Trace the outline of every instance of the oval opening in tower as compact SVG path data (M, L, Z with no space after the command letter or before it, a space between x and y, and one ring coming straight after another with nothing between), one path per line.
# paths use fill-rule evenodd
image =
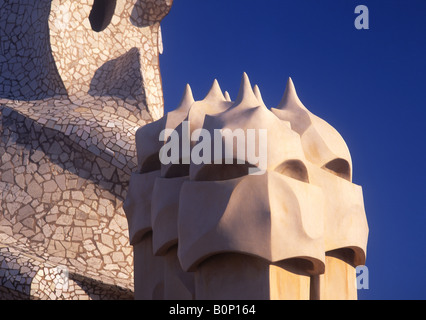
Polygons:
M337 158L327 163L323 168L324 169L340 177L349 181L351 181L351 169L349 164L346 160L339 158Z
M249 168L253 169L257 167L247 162L244 164L238 164L237 159L233 159L234 164L212 164L206 165L200 170L196 176L195 181L222 181L236 179L250 174Z
M106 29L110 23L114 14L116 6L116 0L94 0L93 6L89 16L89 19L92 29L97 32L100 32Z
M190 170L190 165L188 164L182 164L182 159L180 159L179 162L181 164L172 164L165 174L165 178L178 178L182 177L189 176Z
M157 171L161 169L161 163L159 159L159 153L155 153L147 158L142 165L140 172L140 174L144 174L149 173L155 171Z
M276 171L282 174L297 180L304 182L309 183L309 178L307 169L303 162L299 160L288 160L275 169L277 170Z

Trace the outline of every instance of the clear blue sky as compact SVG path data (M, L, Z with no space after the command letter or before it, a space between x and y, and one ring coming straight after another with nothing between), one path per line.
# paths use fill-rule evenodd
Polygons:
M352 155L355 183L363 186L365 203L370 232L366 265L370 271L370 290L359 291L359 299L426 299L426 182L426 4L426 0L296 0L208 0L175 0L171 11L162 24L165 51L161 58L161 65L166 111L174 109L179 102L186 83L190 84L197 100L203 99L216 77L223 90L228 90L232 98L236 97L243 71L247 72L253 84L258 83L267 107L276 107L285 89L287 78L292 77L302 101L311 111L333 125L344 136ZM356 5L367 5L370 12L370 30L357 30L354 26Z

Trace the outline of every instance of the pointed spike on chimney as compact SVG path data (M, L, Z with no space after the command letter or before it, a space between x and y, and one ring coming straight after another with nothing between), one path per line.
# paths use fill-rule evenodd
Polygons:
M212 85L208 94L207 95L204 100L211 100L226 101L218 82L217 79L215 79Z
M225 91L224 95L226 100L226 101L231 102L232 101L230 95L228 91Z
M293 82L291 77L289 77L285 91L281 101L276 109L285 109L291 104L295 104L293 103L299 104L303 106L298 96Z
M184 93L180 103L178 107L177 106L177 110L181 111L185 111L189 110L190 106L195 102L193 95L192 90L189 84L188 83L185 87Z
M266 104L264 102L259 88L258 85L256 85L253 87L253 91L257 99L262 106L266 107Z
M235 105L239 105L243 102L245 102L249 105L253 104L253 108L258 102L257 99L252 89L247 73L244 72L243 75L239 91L238 96L235 102Z

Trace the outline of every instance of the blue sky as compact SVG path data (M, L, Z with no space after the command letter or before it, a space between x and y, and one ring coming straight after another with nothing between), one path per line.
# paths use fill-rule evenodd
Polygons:
M426 299L426 274L424 268L426 264L426 186L425 179L426 145L426 1L422 0L344 0L292 0L266 0L262 1L244 0L176 0L169 15L164 20L162 26L165 51L160 60L164 90L166 111L173 110L179 102L186 83L190 84L197 100L203 99L216 77L223 90L228 90L232 98L236 97L243 72L247 72L253 85L258 84L268 107L276 107L284 92L287 79L291 75L302 101L311 111L333 125L344 136L352 155L355 183L363 186L365 203L370 232L366 265L370 272L370 290L359 291L359 299ZM356 5L365 5L369 8L370 30L357 30L354 26Z

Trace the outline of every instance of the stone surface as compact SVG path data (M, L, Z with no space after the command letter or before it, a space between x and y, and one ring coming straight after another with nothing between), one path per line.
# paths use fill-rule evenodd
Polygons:
M87 0L75 2L62 0L43 0L35 2L27 0L14 0L0 3L0 33L2 57L0 75L0 97L11 99L37 100L68 95L73 103L81 107L80 111L84 112L87 107L84 100L91 100L98 108L121 113L126 118L132 117L147 121L155 120L163 116L163 98L159 65L159 56L162 46L160 22L168 13L172 5L172 0L144 0L118 1L111 11L103 9L116 1L98 1ZM96 28L99 22L103 23L101 31Z
M131 174L138 168L134 138L137 128L163 116L163 100L159 64L159 55L161 46L160 23L171 8L172 0L144 0L118 1L111 12L102 9L114 1L15 0L0 2L0 249L0 299L133 299L133 251L128 239L128 224L122 208ZM70 274L69 285L66 291L55 283L55 269L61 266L66 267ZM95 30L101 21L102 30Z
M41 258L27 254L23 254L22 251L11 248L0 248L0 296L2 299L37 300L86 300L117 299L132 299L133 295L132 291L118 286L110 286L103 283L84 276L72 273L65 267L52 264Z
M246 299L356 299L355 266L365 264L369 228L365 214L361 187L352 183L352 161L346 144L338 132L323 120L312 114L299 100L293 82L289 79L284 96L278 108L270 110L264 104L259 88L251 86L248 76L244 73L238 98L233 102L224 95L216 80L204 100L194 102L188 87L180 107L158 120L139 129L136 134L138 173L133 173L124 207L131 231L130 236L136 255L144 256L146 261L154 261L165 270L160 275L135 262L135 279L150 278L153 282L136 282L135 293L138 298L149 299L156 298L233 300ZM261 138L246 143L258 153L256 159L249 158L249 152L240 153L236 143L221 146L222 152L216 157L216 146L209 146L208 158L200 163L192 161L185 165L184 153L180 151L176 163L164 164L159 160L165 143L159 143L158 138L163 129L177 129L168 135L179 134L179 145L188 145L191 152L201 147L205 139L193 139L199 132L214 138L215 130L228 129L232 132L242 131L247 138L253 130L259 135L263 129L267 138L261 147ZM162 296L157 296L159 287L163 288ZM227 159L233 161L225 165Z

